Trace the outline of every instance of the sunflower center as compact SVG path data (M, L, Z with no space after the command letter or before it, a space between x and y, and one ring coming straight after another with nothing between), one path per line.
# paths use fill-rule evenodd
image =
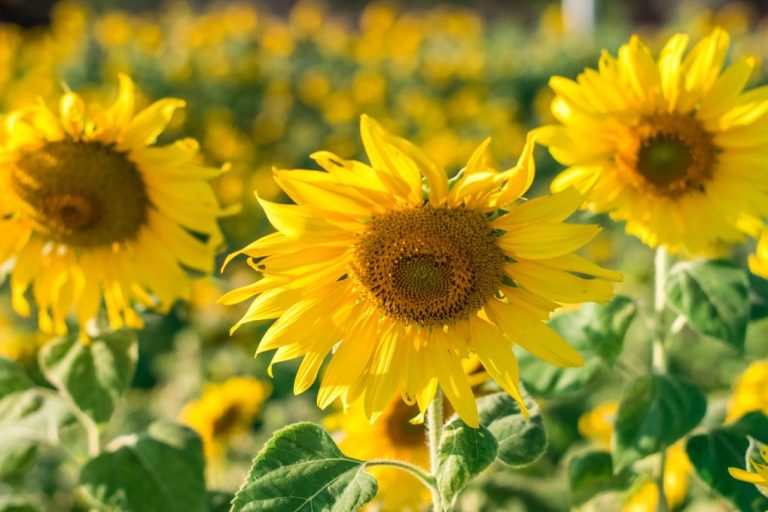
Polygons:
M416 408L408 405L399 399L396 404L384 417L385 425L388 436L393 443L399 446L405 447L424 446L426 433L423 424L415 424L410 423L410 419L414 417L419 412Z
M441 325L463 318L482 307L497 290L502 278L503 253L496 243L496 237L484 214L462 208L436 208L426 205L419 208L389 213L375 218L368 224L369 230L357 242L350 274L357 282L363 294L384 313L405 323L414 323L426 326Z
M658 195L676 197L694 191L703 191L706 181L711 178L716 155L716 150L711 136L694 117L675 114L660 114L645 117L632 129L629 136L617 153L617 167L623 178L636 188L649 190Z
M134 239L147 218L148 199L145 185L138 169L125 155L99 143L67 141L50 142L39 150L22 153L11 169L11 188L21 208L32 221L37 231L54 241L77 247L99 247Z
M220 437L225 436L231 433L235 430L235 427L241 423L242 414L239 406L235 405L227 407L223 413L214 419L212 427L213 435L215 437Z

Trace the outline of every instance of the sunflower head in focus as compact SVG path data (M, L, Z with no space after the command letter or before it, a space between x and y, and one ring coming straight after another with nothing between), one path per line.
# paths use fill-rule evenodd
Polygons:
M551 108L560 125L542 128L541 138L556 160L569 167L553 181L552 190L559 191L574 185L579 190L591 190L586 206L594 211L609 212L614 219L626 221L626 231L652 247L663 245L674 251L705 253L721 243L742 242L746 236L758 236L762 229L762 218L768 214L768 87L744 90L757 62L752 58L741 56L725 67L730 36L718 28L687 52L688 35L678 34L670 38L657 57L635 36L619 49L617 58L604 51L597 70L588 68L574 80L554 76L549 82L556 95ZM760 252L751 263L753 270L760 268ZM768 236L763 258L768 263Z
M726 418L726 422L732 422L737 420L747 413L753 411L761 411L768 414L768 360L760 360L753 363L737 378L732 396L729 399Z
M375 423L369 423L361 403L354 404L345 411L331 414L323 422L330 431L339 433L339 447L346 455L363 460L379 459L383 458L403 461L426 469L430 466L429 451L426 442L426 430L424 424L410 421L419 414L419 409L414 405L408 405L398 396L393 396ZM379 491L374 502L382 512L401 512L422 510L424 504L430 503L430 493L418 479L409 473L397 468L375 466L368 469L375 477L379 485Z
M269 383L250 377L234 377L220 383L210 383L205 386L201 397L186 404L180 415L180 421L198 432L202 439L206 457L213 460L221 458L230 440L234 437L248 432L251 426L258 418L263 405L271 395L271 387Z
M472 389L461 363L474 353L494 380L524 406L518 387L518 364L512 349L515 344L559 367L583 365L582 356L544 324L558 304L608 300L614 294L609 280L620 280L621 274L606 270L573 253L598 234L598 226L563 223L582 204L583 196L573 188L524 203L520 199L534 181L533 142L531 138L516 167L500 172L490 166L486 140L471 157L461 175L449 186L445 171L411 143L388 133L371 119L363 115L360 131L371 165L344 159L324 151L311 156L325 171L277 170L274 178L295 204L280 204L259 200L275 231L242 249L262 277L253 284L227 293L221 300L230 304L256 297L238 324L276 318L262 339L256 354L276 349L272 363L302 357L293 390L299 394L311 386L329 352L334 352L319 385L318 404L322 409L338 398L348 405L361 398L366 415L372 419L382 413L395 393L424 412L440 386L464 422L477 427L478 416Z
M68 314L73 311L81 327L98 315L103 301L111 328L142 327L136 307L165 310L177 300L186 298L190 288L189 271L210 272L215 251L223 240L216 219L222 213L208 181L220 171L198 163L198 144L190 138L162 146L153 145L183 101L165 98L136 113L134 83L122 74L117 101L107 108L87 104L75 93L64 94L55 113L40 101L7 115L5 128L6 136L0 154L0 263L12 259L11 285L14 310L25 316L31 313L29 294L35 299L41 331L64 334Z

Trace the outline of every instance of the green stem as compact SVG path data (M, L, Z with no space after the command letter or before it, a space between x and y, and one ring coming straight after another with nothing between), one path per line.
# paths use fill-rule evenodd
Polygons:
M665 287L669 265L669 256L665 247L661 246L656 250L655 261L654 311L655 315L653 344L652 351L652 371L656 374L663 374L667 372L667 361L665 352L666 326L663 318L666 305L666 296ZM657 512L669 512L664 489L664 477L666 461L666 447L660 453L657 481L658 495Z
M410 473L420 480L427 487L434 492L436 485L436 481L434 477L416 466L403 461L387 459L376 459L365 462L365 467L384 466L389 466L404 470Z
M430 463L432 475L437 475L438 465L438 453L442 431L443 419L443 395L441 389L438 387L434 398L427 411L427 429L428 443L430 454ZM443 506L440 494L436 486L432 486L432 494L433 508L434 512L443 512Z
M95 457L101 453L101 434L98 425L89 417L85 414L81 413L78 417L86 432L87 438L88 453L91 458Z

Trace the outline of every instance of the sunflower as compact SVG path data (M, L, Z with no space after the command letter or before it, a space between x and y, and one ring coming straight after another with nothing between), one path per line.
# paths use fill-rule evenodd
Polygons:
M618 50L618 58L603 52L597 70L587 69L574 80L554 76L549 82L556 95L551 109L561 124L542 128L541 139L556 160L569 167L552 181L553 192L573 186L582 191L592 190L584 206L596 212L609 212L613 219L626 221L626 231L652 247L663 245L674 252L706 253L721 243L743 242L746 236L759 236L768 211L768 129L768 87L744 90L757 62L743 55L724 68L730 38L724 30L716 29L686 54L688 36L679 33L669 39L656 60L649 49L636 35ZM768 272L768 238L750 264L756 272L763 263Z
M728 468L729 474L734 478L738 480L756 485L762 494L768 496L768 445L762 445L759 449L760 462L750 456L749 461L750 468L746 471L742 469L733 467Z
M593 409L581 415L577 425L579 433L584 437L594 441L603 448L608 449L610 448L614 427L615 419L618 409L619 404L615 401L611 401L600 404Z
M561 223L583 202L583 196L574 189L523 203L518 201L534 180L533 138L515 167L500 173L488 165L488 139L473 154L463 172L450 186L444 171L411 143L387 133L369 117L361 117L361 134L371 165L343 159L324 151L311 156L326 172L303 170L275 170L275 179L296 205L279 204L259 199L268 219L277 230L229 256L245 253L262 277L255 283L227 293L221 301L231 304L257 296L233 330L247 322L277 318L262 338L256 354L276 349L272 363L303 357L294 384L295 394L309 389L329 351L334 353L321 380L317 403L322 409L339 397L348 404L361 397L366 415L372 420L384 411L395 392L424 412L440 386L464 422L476 427L479 419L472 390L460 362L475 353L491 377L524 406L518 387L518 366L512 347L516 344L548 362L561 366L578 366L584 363L580 354L543 323L558 304L608 300L613 294L609 280L620 280L621 274L606 270L573 253L600 232L598 226Z
M58 115L41 101L7 115L5 140L0 149L0 262L13 259L11 278L13 308L24 317L30 314L29 290L37 306L40 329L45 332L66 333L66 317L73 311L81 327L97 316L103 299L110 327L142 327L135 306L165 310L177 300L186 298L190 289L189 270L210 272L214 253L222 238L216 219L222 213L208 181L220 171L197 163L198 143L188 138L163 146L152 145L184 101L176 99L161 99L139 113L134 112L135 93L133 81L121 74L118 99L108 109L86 104L76 93L65 93L60 101Z
M412 423L410 420L419 414L418 408L402 401L399 396L393 396L377 421L371 424L367 419L362 406L359 402L350 407L345 411L332 414L323 421L328 430L340 433L339 447L346 455L363 460L382 459L392 459L406 462L427 469L430 463L429 452L426 442L426 430L423 423ZM368 468L378 481L379 487L375 503L382 512L400 512L422 510L430 501L430 492L416 477L400 469L377 466Z
M761 411L768 414L768 359L753 362L738 378L735 384L733 393L728 403L726 422L732 422L737 420L748 412L755 411Z
M263 405L272 393L270 384L251 377L242 376L230 378L220 383L210 383L205 386L201 397L186 404L180 414L180 421L198 432L203 442L206 457L213 460L221 458L229 441L237 435L246 433L258 418Z

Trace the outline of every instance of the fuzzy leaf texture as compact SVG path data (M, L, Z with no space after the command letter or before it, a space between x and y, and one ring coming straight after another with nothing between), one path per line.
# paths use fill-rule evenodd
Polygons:
M750 314L749 281L745 271L729 261L719 260L713 261L701 260L679 263L673 267L666 282L666 294L669 305L675 312L685 317L692 329L698 333L718 340L740 351L744 348L747 326Z
M374 497L378 490L377 481L365 471L365 462L345 456L338 448L328 433L319 425L304 422L291 425L275 433L256 458L246 480L237 493L232 503L232 512L354 512Z
M108 421L124 393L130 385L134 373L137 357L137 345L135 335L125 330L103 334L86 344L80 341L75 334L54 340L44 347L40 355L40 363L46 376L56 388L69 397L77 407L98 423L104 423Z
M478 408L481 425L488 429L498 443L496 458L502 462L513 467L523 467L533 463L543 455L547 447L547 435L537 406L532 400L526 400L530 413L529 419L524 417L516 401L506 393L497 393L477 399Z

